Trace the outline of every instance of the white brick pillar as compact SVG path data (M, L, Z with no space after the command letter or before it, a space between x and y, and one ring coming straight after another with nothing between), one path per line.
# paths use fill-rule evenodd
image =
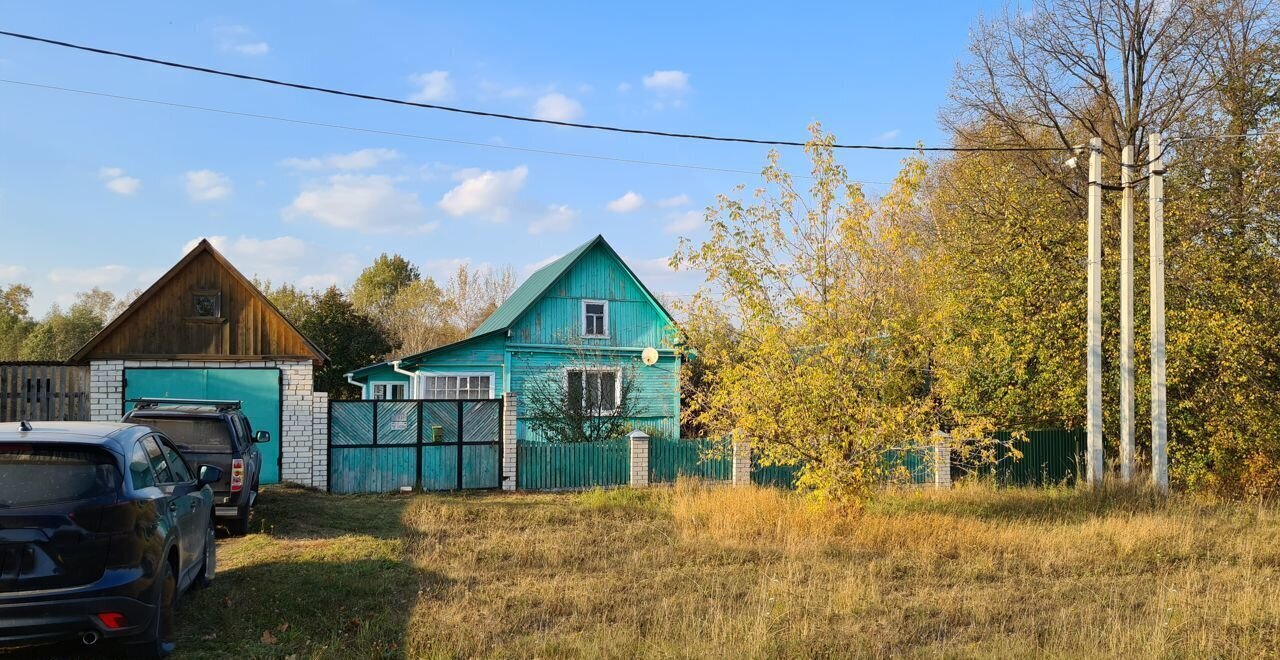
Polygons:
M732 445L732 486L751 486L751 446L748 440L739 438L735 435Z
M314 410L313 383L313 366L310 360L276 362L282 373L282 417L280 445L281 455L281 480L306 485L312 485L314 432L313 427ZM256 366L253 362L247 365Z
M939 489L951 489L951 453L948 434L940 432L934 435L934 459L935 487Z
M630 463L630 472L629 485L633 488L643 488L649 486L649 470L650 436L642 431L636 430L629 435Z
M503 397L502 422L502 477L501 488L505 491L515 491L517 486L517 462L518 458L517 443L517 430L518 398L515 393L508 392Z
M312 393L313 423L311 462L312 470L311 485L322 490L327 489L328 437L328 393L316 391Z
M112 422L119 421L123 413L123 386L124 362L119 360L95 360L90 363L90 380L89 389L90 421L103 421Z

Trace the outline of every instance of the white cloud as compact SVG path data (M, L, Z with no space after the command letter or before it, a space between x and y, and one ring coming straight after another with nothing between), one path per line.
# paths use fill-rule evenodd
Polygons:
M97 286L106 287L121 283L132 272L129 267L121 265L106 265L101 267L89 268L56 268L49 271L48 280L55 284L72 284L84 288Z
M457 217L484 214L497 221L505 220L509 213L509 206L515 195L523 186L528 173L528 167L521 165L511 170L501 171L482 171L471 169L458 172L454 177L461 182L445 194L438 203L439 207L450 215Z
M535 262L527 264L520 269L526 276L548 265L565 255L557 254Z
M645 88L659 92L681 94L689 91L689 75L683 71L675 70L658 70L642 78Z
M901 129L895 128L881 134L875 139L879 142L887 142L896 139L901 133Z
M419 89L409 97L410 101L427 103L437 101L446 100L452 97L454 90L448 71L437 70L424 73L414 73L409 78L411 83Z
M578 215L578 211L566 205L553 205L549 206L544 214L532 222L529 227L529 233L533 235L552 232L563 232L571 228L574 221Z
M0 265L0 280L10 280L19 278L26 272L26 268L18 265Z
M251 30L244 26L234 25L230 26L220 26L214 30L219 40L219 48L225 52L229 52L251 57L262 56L270 53L270 45L265 41L253 39Z
M539 98L534 105L534 114L536 118L557 121L563 121L568 122L576 120L583 116L583 107L578 101L559 93L550 93Z
M641 208L644 204L644 198L640 195L632 191L629 191L617 199L608 202L606 206L609 211L616 213L627 213L635 211Z
M333 227L371 233L403 232L420 233L432 231L439 225L434 222L426 223L426 212L421 204L417 193L397 188L393 179L387 176L342 174L330 176L324 184L312 186L302 191L282 213L286 219L309 218Z
M340 170L362 170L376 167L384 162L398 158L400 154L395 149L377 148L366 148L342 154L329 154L321 157L309 158L288 158L281 161L282 165L289 168L307 171Z
M686 194L682 194L671 197L662 199L654 203L661 208L672 208L686 205L690 203L690 197Z
M241 235L238 239L232 240L225 236L213 236L207 237L214 248L225 255L232 263L257 264L272 262L286 262L302 259L307 253L306 245L302 240L291 236L285 236L269 239L259 239ZM196 246L202 239L196 238L188 242L183 249L184 255Z
M691 210L683 213L675 214L670 216L670 220L663 230L670 234L681 234L691 232L701 227L704 221L704 214L700 211Z
M140 180L134 177L126 176L123 168L113 167L105 167L100 169L98 174L107 189L114 193L127 196L135 194L140 187L141 183Z
M232 183L229 177L221 173L205 169L207 170L188 171L185 175L185 186L187 195L192 201L203 202L220 200L230 196L232 189Z

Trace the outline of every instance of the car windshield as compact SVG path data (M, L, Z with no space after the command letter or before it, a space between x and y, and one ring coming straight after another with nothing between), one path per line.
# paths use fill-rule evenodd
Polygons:
M222 419L159 418L134 419L163 433L181 450L199 453L232 453L232 439L228 425Z
M120 475L112 459L100 450L63 447L47 447L24 445L0 445L0 509L76 501L93 498L115 491L120 482Z

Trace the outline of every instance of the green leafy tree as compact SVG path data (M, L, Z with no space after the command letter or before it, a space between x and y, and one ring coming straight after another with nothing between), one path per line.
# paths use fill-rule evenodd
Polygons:
M115 302L114 296L96 289L90 292L78 294L77 301L64 312L55 304L48 313L23 340L19 357L23 360L42 360L58 361L68 359L105 326L104 309L109 310ZM112 299L105 305L108 295Z
M351 293L351 302L359 311L378 319L394 299L397 293L407 286L422 279L419 269L400 255L390 255L383 253L376 258L373 263L362 271L353 285Z
M355 369L379 361L395 348L380 326L356 308L338 288L330 287L315 298L314 306L299 324L299 329L322 349L329 356L329 363L316 371L315 378L316 389L327 392L335 399L359 398L360 391L346 381L345 374Z
M14 284L0 290L0 361L19 359L22 343L35 326L35 322L29 317L29 303L32 293L30 288L22 284Z

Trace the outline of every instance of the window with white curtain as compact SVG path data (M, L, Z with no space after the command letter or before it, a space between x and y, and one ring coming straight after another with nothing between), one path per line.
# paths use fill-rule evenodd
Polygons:
M492 397L492 376L487 374L451 374L449 375L428 375L422 376L422 384L423 390L419 398L426 399L488 399Z
M406 399L406 387L404 383L376 383L371 383L371 399L377 400Z

